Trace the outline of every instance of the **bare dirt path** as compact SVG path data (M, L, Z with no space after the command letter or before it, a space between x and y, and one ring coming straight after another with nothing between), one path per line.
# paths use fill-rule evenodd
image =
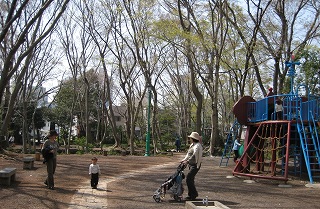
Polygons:
M168 194L161 203L156 203L152 197L153 193L168 177L174 173L179 162L184 156L180 153L175 152L173 156L146 157L142 156L97 156L102 173L97 190L92 190L89 183L88 167L93 155L59 155L57 170L55 176L55 190L48 190L43 183L46 176L46 166L40 161L35 161L35 168L31 170L22 170L22 155L8 157L0 154L0 168L9 167L17 167L16 181L10 187L0 185L0 196L1 208L43 208L68 209L79 208L118 208L131 209L158 208L170 208L181 209L185 208L185 202L175 202ZM320 188L309 188L305 186L308 182L297 179L287 182L292 187L284 188L277 186L282 182L266 180L258 180L250 184L244 182L245 178L226 178L232 175L233 164L223 168L219 167L220 157L205 157L201 168L196 179L196 185L199 191L200 200L208 196L208 200L216 200L231 208L319 208L319 198Z

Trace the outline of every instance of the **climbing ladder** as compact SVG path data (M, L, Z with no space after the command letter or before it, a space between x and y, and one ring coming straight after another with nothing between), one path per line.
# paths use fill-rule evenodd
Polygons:
M299 119L297 122L297 127L300 139L300 141L304 157L307 170L310 182L312 184L314 180L314 178L316 178L320 179L320 153L319 148L320 150L319 143L319 131L317 127L317 124L313 116L313 112L309 110L308 114L308 118L307 122L304 122L302 114L299 114Z
M230 130L227 136L223 153L221 157L220 166L227 166L228 164L229 159L231 155L234 142L239 134L241 126L238 122L237 120L236 120Z
M280 180L287 181L288 179L288 166L284 166L285 171L281 168L281 164L284 165L288 165L289 157L288 158L289 153L287 152L281 155L281 151L288 150L290 143L290 134L291 121L264 121L257 124L259 126L251 126L247 135L247 139L248 143L245 148L243 153L236 165L233 171L233 175L246 176L252 178L259 178Z
M288 168L288 173L296 176L300 176L301 178L302 170L302 151L300 141L300 139L296 124L291 124L290 132L290 143L288 157L289 158L288 163L289 161ZM284 175L286 167L286 160L284 157L282 160L282 175ZM285 146L282 150L282 156L286 156L286 148ZM282 144L286 144L286 139L282 139ZM286 131L288 128L287 126Z

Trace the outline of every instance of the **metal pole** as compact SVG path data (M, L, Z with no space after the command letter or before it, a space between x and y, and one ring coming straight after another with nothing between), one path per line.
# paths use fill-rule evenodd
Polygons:
M298 61L295 62L294 60L295 58L293 54L291 55L291 59L290 61L286 61L285 64L288 68L289 66L288 75L291 79L289 80L291 81L290 94L293 94L294 93L293 90L294 77L296 73L295 70L295 65L299 65L302 64Z
M149 87L148 92L148 117L147 115L148 119L147 129L146 142L146 147L145 156L150 156L150 114L151 110L150 112L151 106L150 108L151 104L151 90Z

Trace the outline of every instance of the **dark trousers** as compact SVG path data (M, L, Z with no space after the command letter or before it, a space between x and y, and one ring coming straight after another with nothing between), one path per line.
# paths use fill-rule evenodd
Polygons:
M277 120L282 120L283 119L282 115L283 117L283 111L278 111L280 112L276 112L277 119L276 117Z
M201 165L199 168L199 170L196 165L190 165L189 168L189 173L187 174L186 181L188 189L188 196L193 199L195 199L198 195L198 193L195 186L195 182L194 182L196 174L197 174L200 169Z
M272 114L274 113L274 105L272 104L268 104L268 120L271 120L275 118L272 118Z
M179 152L180 150L180 145L177 145L176 147L176 151Z
M234 162L236 162L236 161L239 157L239 150L234 150Z
M97 173L93 174L92 172L91 177L91 187L97 187L99 179L99 174Z
M47 177L46 182L48 186L49 187L54 187L54 175L56 168L57 163L56 158L49 158L51 159L47 159L46 163L47 167L47 175L48 173Z

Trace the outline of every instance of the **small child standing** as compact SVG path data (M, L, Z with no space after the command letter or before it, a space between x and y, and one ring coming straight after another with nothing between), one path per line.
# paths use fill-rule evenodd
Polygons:
M282 115L283 117L283 111L282 100L278 99L277 98L275 108L277 120L281 120L283 119Z
M235 163L240 156L239 155L239 149L241 145L240 140L240 138L237 138L234 142L233 146L234 156L234 161Z
M93 189L97 189L97 187L99 179L99 175L101 174L99 165L97 163L98 159L95 157L91 158L92 162L89 167L89 175L91 175L91 186Z

